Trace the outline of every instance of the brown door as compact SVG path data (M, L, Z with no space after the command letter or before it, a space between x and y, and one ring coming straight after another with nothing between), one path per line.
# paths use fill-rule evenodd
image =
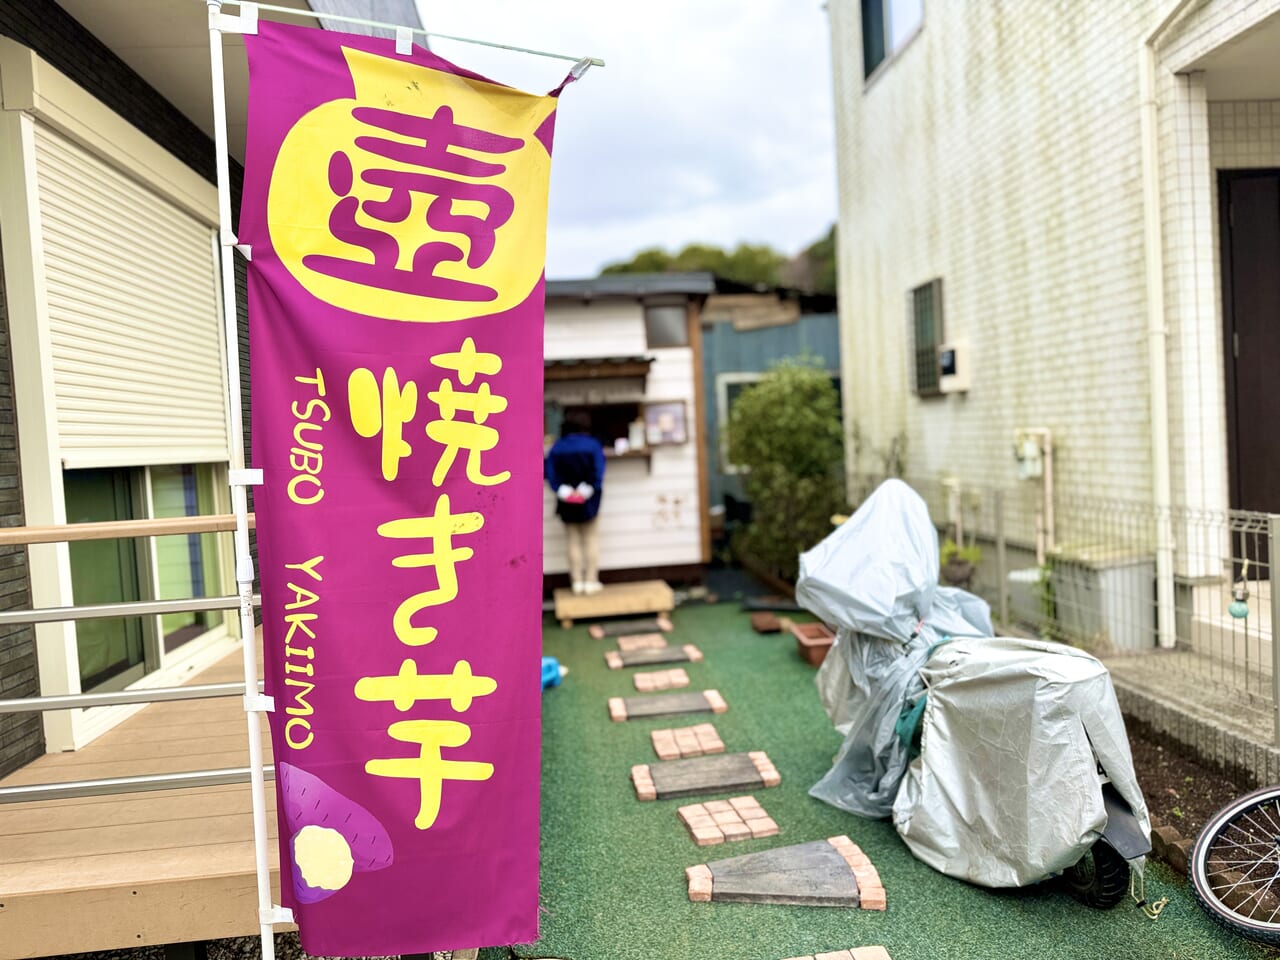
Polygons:
M1277 393L1277 372L1280 368L1280 170L1223 171L1219 174L1225 362L1230 498L1232 508L1280 514L1280 397ZM1267 563L1264 530L1237 540L1237 557L1247 556L1260 563Z

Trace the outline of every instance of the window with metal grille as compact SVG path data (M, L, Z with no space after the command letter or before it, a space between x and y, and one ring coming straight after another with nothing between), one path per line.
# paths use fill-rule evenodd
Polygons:
M942 279L937 278L911 290L909 301L913 367L913 389L918 396L932 396L940 394L938 358L938 347L943 341Z

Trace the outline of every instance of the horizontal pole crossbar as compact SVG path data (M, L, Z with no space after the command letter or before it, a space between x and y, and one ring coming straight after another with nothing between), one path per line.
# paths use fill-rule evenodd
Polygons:
M236 520L233 514L186 517L161 518L36 526L0 527L0 546L12 545L41 544L93 540L209 533L235 530ZM255 525L254 513L248 515L250 529Z
M143 688L115 692L59 695L14 699L0 699L0 714L83 708L243 696L246 688L242 681L216 684L191 685L179 687Z
M604 67L605 63L603 59L591 57L581 57L504 44L495 42L440 33L406 25L340 15L304 9L298 9L263 3L255 3L256 8L260 11L268 11L286 15L379 28L392 31L408 29L414 34L544 57L577 62L586 62L592 66ZM240 0L221 0L229 5L241 6Z
M178 773L26 785L0 788L0 804L44 801L118 795L143 792L240 784L250 782L251 767L243 767ZM274 780L274 768L269 765L264 767L263 774L266 780Z
M59 607L24 610L0 611L0 625L64 622L130 616L237 609L240 603L239 596L227 596L168 600L136 601L68 607ZM254 595L253 600L255 605L260 605L260 596Z

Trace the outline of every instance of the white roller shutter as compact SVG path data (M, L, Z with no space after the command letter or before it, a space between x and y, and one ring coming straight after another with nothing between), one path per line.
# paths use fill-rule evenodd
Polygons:
M71 468L228 460L226 403L212 228L56 132L37 123L35 141L60 449L65 465Z

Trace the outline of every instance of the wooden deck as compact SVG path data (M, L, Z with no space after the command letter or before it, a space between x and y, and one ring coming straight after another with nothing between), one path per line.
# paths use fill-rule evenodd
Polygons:
M674 595L670 585L660 580L607 584L599 592L592 594L575 594L569 589L561 588L554 591L555 616L565 628L571 627L575 620L636 614L669 613L674 607Z
M0 960L258 934L250 788L246 785L186 789L97 798L0 805ZM248 766L245 718L239 697L152 704L79 752L44 756L0 782L3 786ZM193 678L191 682L214 683L242 680L241 654L235 653ZM278 898L275 840L274 791L268 782L268 814L276 903ZM264 754L270 758L270 745L264 732Z

